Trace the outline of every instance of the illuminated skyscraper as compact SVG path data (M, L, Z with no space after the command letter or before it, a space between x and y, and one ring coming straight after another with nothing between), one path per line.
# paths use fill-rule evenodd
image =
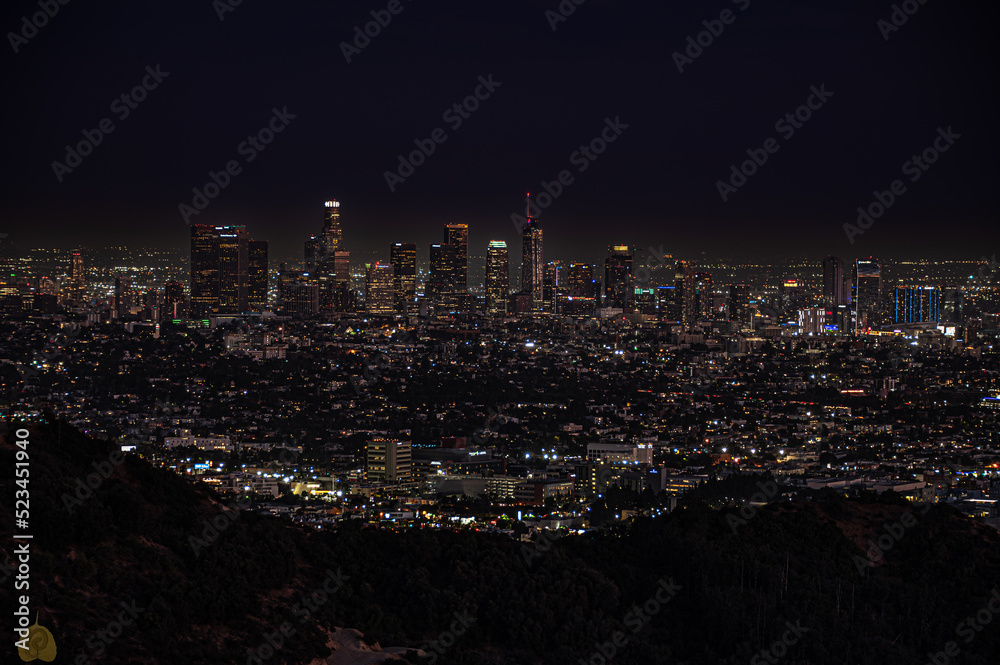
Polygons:
M854 265L853 276L853 305L856 330L875 328L882 324L882 266L878 260L871 258L857 260Z
M561 298L564 297L566 288L565 281L565 270L560 261L552 261L545 265L543 284L543 306L546 311L556 313L560 311L559 304Z
M686 331L693 328L697 322L699 315L699 303L697 286L698 281L695 262L678 261L675 274L675 286L679 289L680 305L680 323Z
M909 288L895 288L893 295L893 323L902 323L938 322L942 320L941 313L941 291L932 287L911 287Z
M375 315L390 315L395 312L394 299L394 273L392 265L380 262L366 264L366 298L365 302L367 313Z
M583 263L577 262L570 265L567 271L567 279L568 295L580 297L594 298L597 291L597 286L594 279L594 268L592 264Z
M324 255L328 256L339 250L343 249L342 244L343 244L342 231L340 221L340 202L336 200L331 200L324 203L324 226L320 237Z
M468 292L468 274L469 270L468 259L468 224L446 224L444 228L444 243L456 246L456 279L455 286L459 293L464 294Z
M506 314L509 310L509 262L508 251L506 241L490 241L488 248L485 282L487 312L491 314Z
M269 254L269 246L267 241L249 240L248 245L248 299L250 311L263 312L268 306L269 264L268 260Z
M245 226L223 226L191 225L191 315L195 317L206 317L212 315L235 315L250 311L250 245L253 241L249 238ZM266 303L266 256L265 257L264 289ZM258 245L256 261L261 261L261 250Z
M715 320L714 301L714 281L711 273L698 272L695 277L696 288L697 292L696 301L697 320L711 321Z
M244 226L232 226L228 227L216 227L219 238L219 297L217 314L239 314L249 310L248 292L249 282L249 239Z
M840 305L845 304L844 291L843 263L840 257L830 255L825 258L823 262L823 291L824 305L829 309L833 309Z
M416 282L416 243L395 243L390 248L390 262L393 268L394 292L394 307L398 313L407 314L413 311L415 306Z
M633 273L634 256L631 248L626 245L611 245L608 249L609 256L605 261L605 306L624 309L629 306L632 294L630 292Z
M71 256L71 261L69 273L69 283L66 292L67 299L76 303L82 303L86 298L86 282L83 256L78 252L74 252Z
M543 251L543 237L542 228L539 221L530 215L530 202L527 217L527 222L524 226L522 233L521 293L530 298L532 311L540 311L543 306L543 286L544 274Z
M212 310L218 306L220 293L219 270L220 266L219 249L219 237L215 226L191 224L191 252L190 256L191 276L191 317L202 318L211 314Z
M431 244L430 249L430 276L426 294L436 309L440 312L453 312L458 308L459 293L456 286L459 278L458 246L449 244Z
M749 286L744 283L730 285L728 308L728 316L729 320L744 325L751 323L750 296Z
M337 200L324 201L324 226L319 236L313 236L305 241L304 252L305 274L300 278L318 286L320 312L327 313L353 311L355 307L355 298L350 286L349 264L350 253L345 250L340 218L341 212L341 203ZM302 292L307 294L303 307L307 309L311 292Z

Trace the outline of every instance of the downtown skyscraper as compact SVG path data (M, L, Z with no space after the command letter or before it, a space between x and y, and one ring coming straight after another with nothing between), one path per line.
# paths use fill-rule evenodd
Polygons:
M843 260L839 257L830 255L825 258L823 262L823 291L824 305L831 309L839 306L845 304L844 293Z
M854 322L856 330L871 328L876 328L882 324L882 299L883 295L882 276L882 266L878 259L870 258L857 259L854 265L853 274L853 294Z
M451 244L431 244L430 249L430 275L425 294L438 313L448 313L456 311L459 307L460 294L459 287L460 274L459 263L459 246Z
M486 301L486 309L488 314L506 314L509 310L509 262L508 251L506 242L494 240L488 244L485 281Z
M460 294L468 293L468 276L469 272L468 253L468 224L451 223L444 226L444 243L456 246L455 287Z
M628 245L611 245L608 249L608 257L605 261L605 307L625 309L632 299L629 291L632 279L634 258L632 250Z
M254 306L266 306L267 280L267 258L266 242L263 247L250 239L245 226L213 226L196 224L191 226L191 316L196 317L206 317L212 315L234 315L251 311L250 294L253 285L255 297ZM251 243L254 243L254 268L251 276L250 253Z
M390 248L390 263L393 269L393 279L394 307L397 313L404 314L410 313L415 309L416 286L416 243L394 243Z
M530 308L534 311L541 311L543 307L544 264L543 259L543 237L542 228L539 221L530 215L530 203L529 202L527 220L522 232L521 293L530 304Z
M393 267L390 263L376 262L366 265L366 283L365 299L366 311L373 315L391 315L395 313Z

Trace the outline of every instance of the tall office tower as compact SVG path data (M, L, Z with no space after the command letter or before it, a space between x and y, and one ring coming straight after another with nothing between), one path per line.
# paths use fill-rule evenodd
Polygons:
M543 306L545 311L556 313L561 312L560 303L565 294L565 270L560 261L553 261L546 264L544 271L543 284Z
M304 267L306 272L314 271L323 258L323 252L322 239L314 235L305 241L304 246Z
M730 285L728 309L729 320L737 322L744 325L750 323L751 319L750 300L750 293L749 286L744 283Z
M696 301L697 320L711 321L715 320L714 301L714 281L711 273L697 272L695 276L695 283L697 292Z
M656 288L634 288L634 300L636 307L641 314L654 316L658 313Z
M249 310L248 292L249 280L249 239L244 226L232 226L228 227L217 227L219 238L219 291L218 314L239 314Z
M803 288L803 283L798 280L783 280L779 288L779 301L780 309L784 312L794 312L801 308L805 307Z
M843 263L840 257L829 255L823 260L823 292L824 304L827 309L834 309L838 306L846 303L844 296L844 286Z
M416 243L395 243L390 248L390 260L393 270L393 276L394 305L396 312L404 315L413 312L415 308L416 288Z
M187 314L187 308L183 284L177 281L170 281L165 284L164 293L164 299L165 303L163 311L163 318L166 320L177 320L186 318Z
M487 256L485 283L486 299L486 306L488 314L507 314L509 310L509 259L506 241L495 241L489 241Z
M594 266L591 264L576 262L568 266L566 282L567 282L568 295L579 297L594 298L597 292L597 284L594 278Z
M320 288L317 283L304 281L296 279L288 279L281 290L281 307L284 314L295 319L303 319L312 317L320 312Z
M444 243L457 246L456 263L457 270L456 281L456 289L462 294L468 293L468 276L469 272L468 255L468 224L446 224L444 227Z
M248 245L248 302L250 311L262 312L268 308L269 266L269 246L268 241L249 240Z
M366 264L366 271L365 290L366 298L365 302L367 313L374 315L391 315L395 313L394 292L394 270L391 264L379 262Z
M458 246L449 244L431 244L430 249L430 275L426 295L439 313L455 311L458 307L458 295L457 285L459 277Z
M342 231L340 221L340 202L336 200L333 200L324 202L324 226L320 237L323 255L328 256L339 250L343 249Z
M190 257L191 275L191 316L198 319L208 316L218 304L220 283L219 276L220 261L219 256L219 238L215 226L191 224L191 253Z
M86 283L83 256L78 252L74 252L71 256L71 260L69 274L69 279L66 291L66 299L75 303L82 303L86 297Z
M125 314L128 309L126 287L121 275L116 275L114 283L114 299L113 306L116 318L120 318Z
M699 308L697 288L697 275L695 263L686 261L678 261L675 274L675 286L679 289L680 305L680 323L685 330L693 329L698 320Z
M908 323L937 322L941 321L941 291L932 287L907 287L894 289L893 300L893 323Z
M629 291L633 274L634 256L631 248L626 245L611 245L608 249L609 255L605 262L605 307L628 308L631 299Z
M541 311L543 303L543 286L544 274L543 251L543 234L540 222L530 215L530 203L527 218L527 223L523 226L522 238L521 293L529 297L532 311Z
M882 322L882 266L878 260L870 258L856 260L853 271L853 305L856 330L878 327Z
M376 438L366 444L365 482L373 483L398 484L409 482L412 477L412 451L411 442L380 438Z
M249 245L251 241L244 226L213 226L191 225L191 316L198 317L239 314L249 311Z
M657 313L661 321L675 323L680 323L681 313L681 306L680 289L674 285L667 286L658 286L654 289L657 306Z

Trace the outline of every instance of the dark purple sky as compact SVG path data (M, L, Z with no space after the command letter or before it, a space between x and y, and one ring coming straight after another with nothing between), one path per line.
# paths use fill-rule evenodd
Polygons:
M383 0L267 3L245 0L221 19L210 0L195 2L68 3L15 52L6 34L2 227L19 246L134 243L184 246L189 236L178 206L232 159L242 170L194 221L246 224L254 237L271 240L274 255L300 254L302 241L322 225L322 200L335 197L343 202L345 239L351 251L387 251L390 241L418 241L422 258L445 222L469 222L474 251L495 237L520 250L509 215L523 209L523 194L569 169L575 178L543 214L547 258L597 259L609 243L655 244L680 255L940 255L975 258L998 250L996 39L996 16L979 3L928 0L886 41L876 22L892 14L891 2L854 1L814 3L758 0L645 3L587 0L553 31L544 12L559 9L558 0L492 2L399 0L402 10L348 63L339 45L387 5ZM851 246L842 227L898 178L907 191ZM392 193L383 174L438 127L448 138ZM780 148L724 203L715 184L772 136ZM116 125L113 131L59 183L51 165L106 117ZM734 20L681 74L671 56L728 8ZM940 126L962 136L914 183L903 172L903 163L933 144ZM286 108L297 117L249 164L240 142L267 125L274 108ZM619 118L629 126L582 174L571 153L600 135L607 118ZM834 93L789 139L775 128L776 121L806 102L814 85ZM477 89L477 77L490 75L501 84L457 129L443 115ZM142 82L148 65L170 73L125 119L114 100ZM1 13L4 33L21 32L22 17L39 11L36 2L11 0Z

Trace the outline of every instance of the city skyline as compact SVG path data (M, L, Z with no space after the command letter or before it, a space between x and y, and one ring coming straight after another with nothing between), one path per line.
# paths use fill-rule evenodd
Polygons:
M557 21L543 8L520 0L497 8L407 5L359 54L342 54L373 9L358 0L316 9L308 22L295 11L270 13L247 5L221 15L214 9L151 19L135 9L93 8L88 35L109 42L133 25L143 29L143 40L128 40L115 59L75 50L71 5L15 51L9 77L12 90L46 80L48 93L73 96L74 105L44 104L27 120L12 106L3 111L7 125L25 128L11 136L0 207L11 240L28 247L47 240L43 227L74 246L100 236L115 244L184 245L187 224L247 225L271 240L274 257L294 251L286 237L315 234L312 201L335 195L351 202L357 232L351 250L364 253L378 248L382 237L425 244L438 234L441 220L471 225L470 247L484 247L491 239L518 240L509 216L523 210L523 192L552 193L552 202L537 214L552 241L574 255L586 251L583 243L672 244L676 254L720 253L777 256L792 251L892 255L931 247L943 256L959 252L970 236L990 234L998 210L993 200L996 88L975 83L988 79L993 43L977 37L988 26L966 2L926 7L892 31L880 26L893 10L856 1L818 8L741 1L728 4L735 18L693 48L687 43L719 21L717 11L697 4L623 9L593 0ZM53 174L53 165L98 128L104 115L114 127L70 173ZM273 31L296 35L299 52L277 61L247 49ZM245 62L217 66L206 80L197 78L200 67L231 51L252 53ZM879 202L894 202L858 234L844 230ZM390 91L412 101L406 121L393 123ZM3 9L6 25L17 26L26 10L14 4ZM185 53L173 46L174 34L199 34ZM539 69L513 54L529 50L547 64ZM414 171L390 190L384 174ZM330 96L352 99L328 114ZM244 141L259 128L267 144ZM405 54L420 47L423 60L409 61ZM106 81L98 85L91 72L101 71ZM180 205L198 212L185 220ZM115 98L133 95L132 108ZM602 35L596 54L592 35Z

